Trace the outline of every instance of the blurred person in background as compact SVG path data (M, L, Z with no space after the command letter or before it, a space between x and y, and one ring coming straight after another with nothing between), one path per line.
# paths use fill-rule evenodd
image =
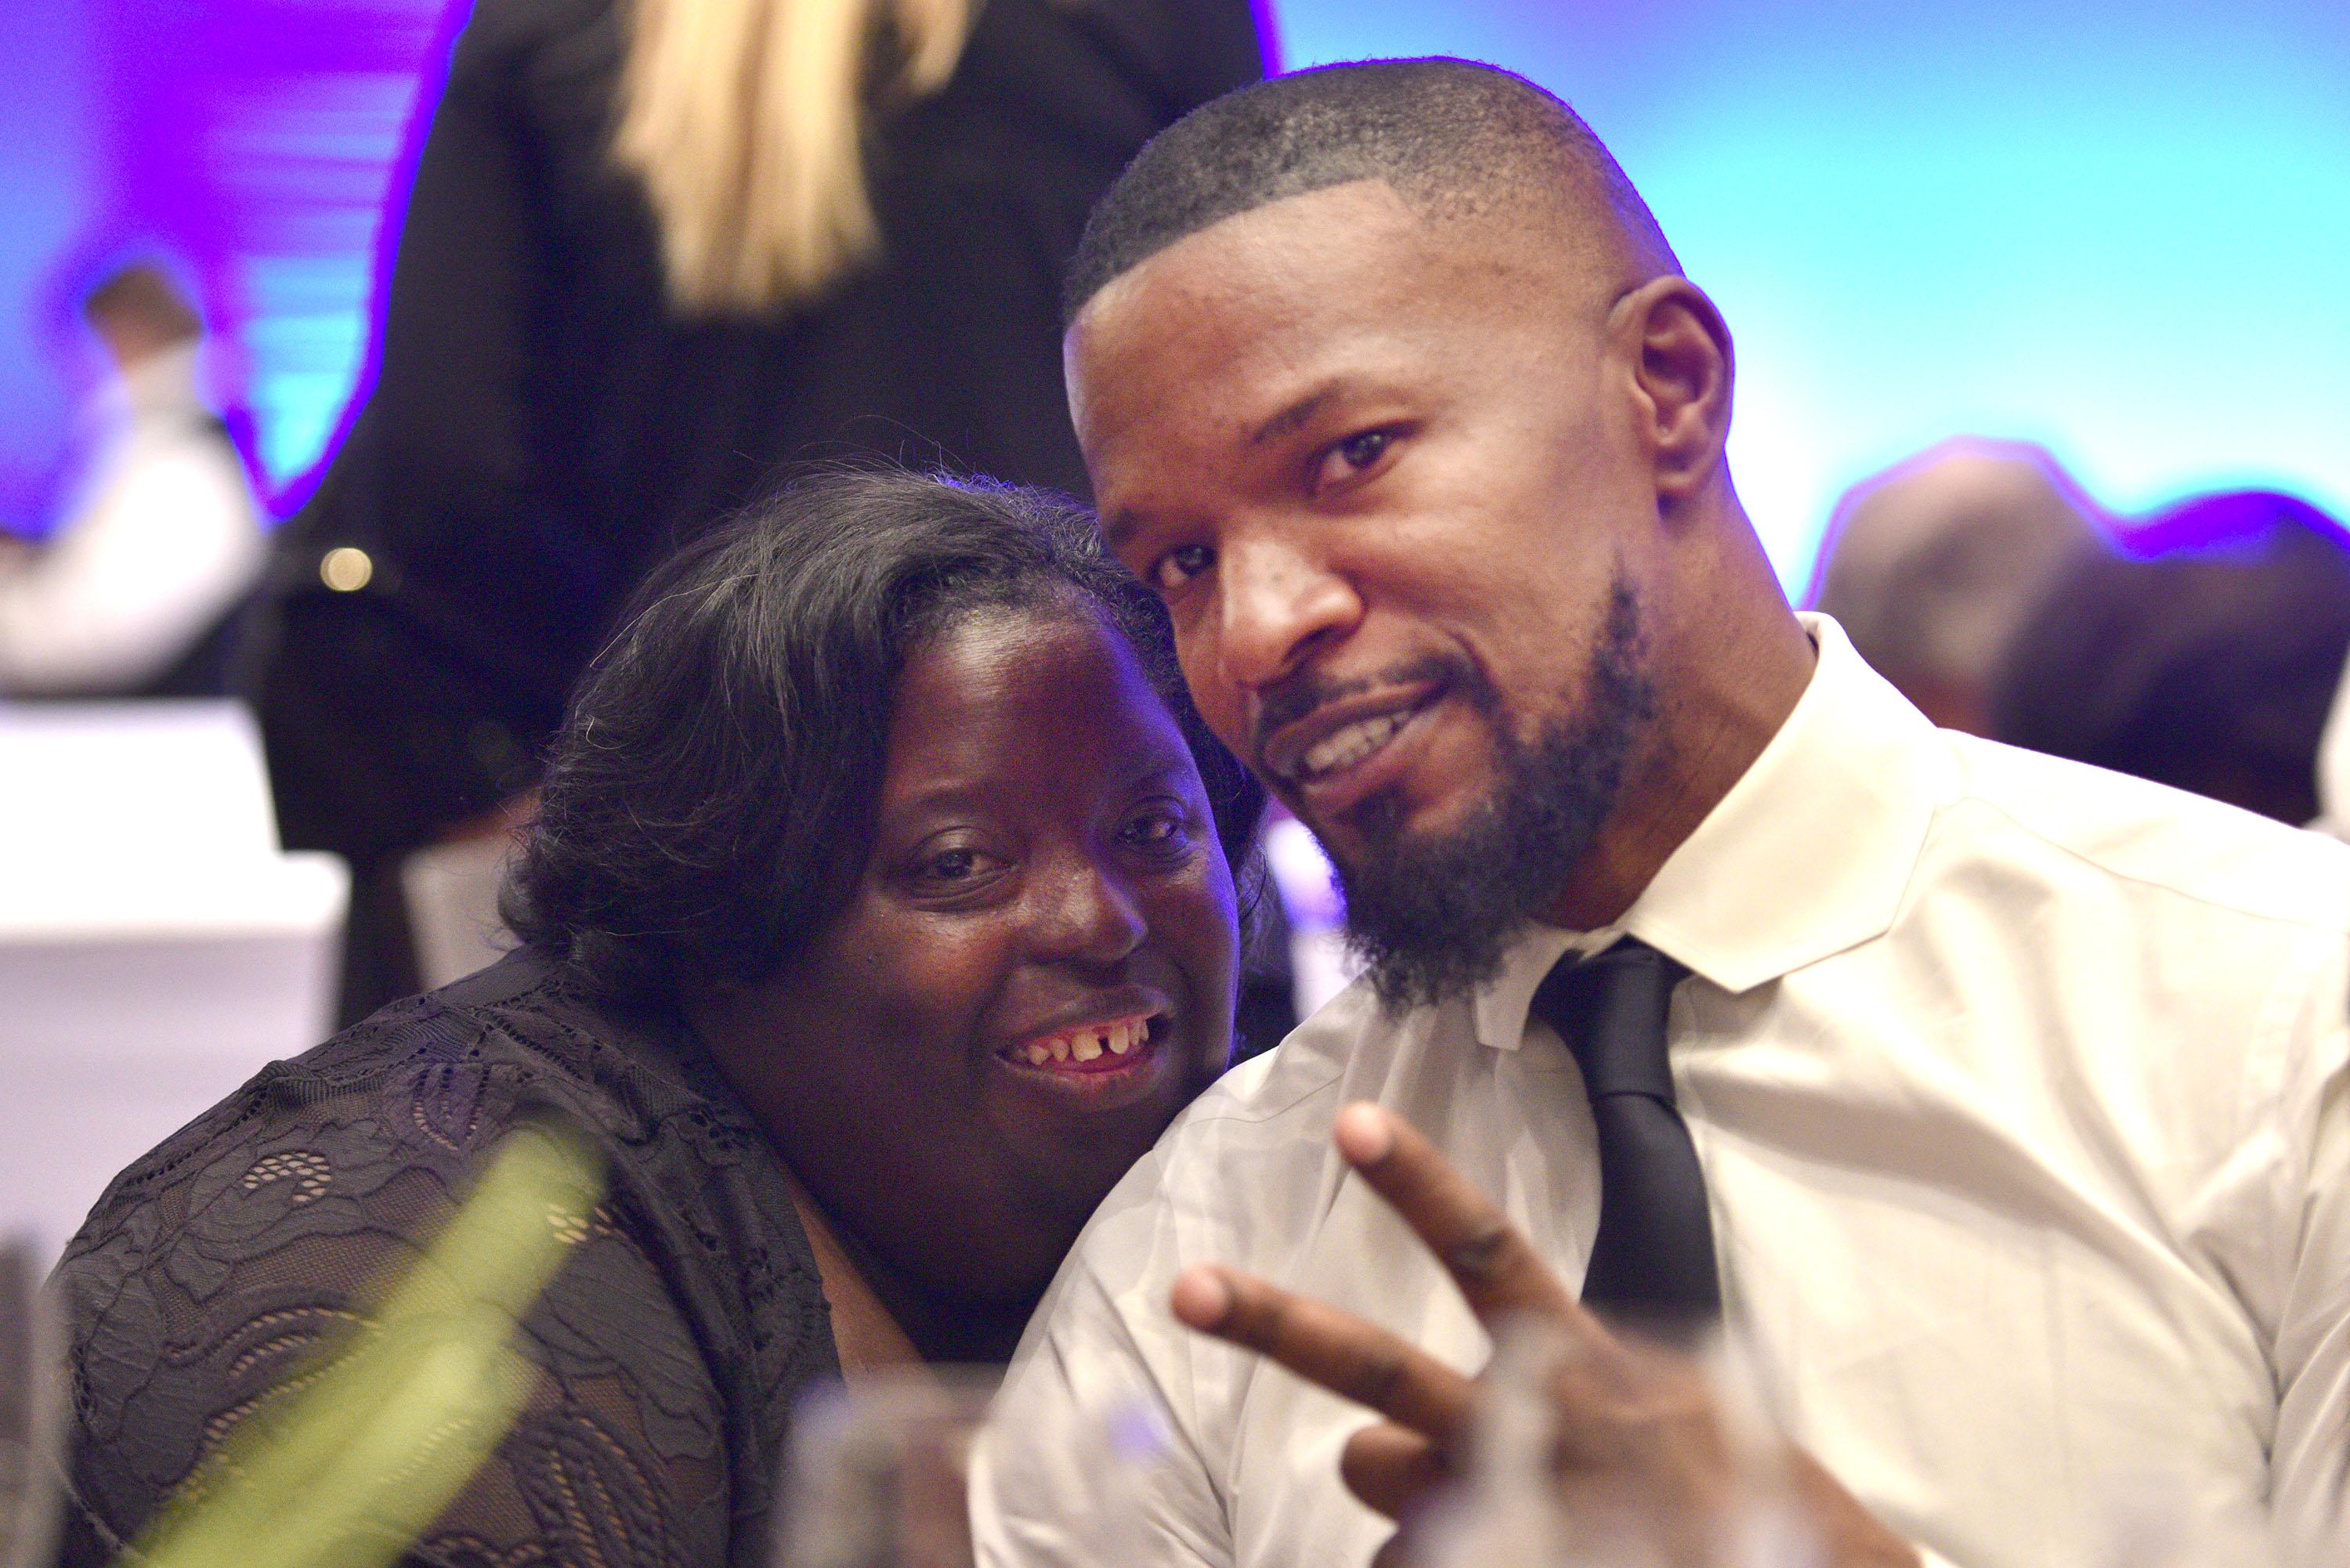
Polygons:
M2316 826L2334 836L2350 841L2350 670L2346 668L2319 744L2318 791L2321 812Z
M768 1563L786 1415L808 1383L905 1364L1001 1360L1093 1206L1230 1055L1239 902L1231 864L1250 842L1263 793L1208 733L1184 692L1164 608L1105 556L1084 514L1038 494L872 473L811 483L686 546L655 572L572 703L509 894L523 949L452 988L391 1006L294 1062L276 1064L114 1183L59 1267L75 1373L68 1564L113 1562L169 1499L216 1490L224 1457L368 1319L372 1292L419 1257L506 1133L552 1118L599 1150L610 1189L523 1325L518 1345L539 1372L516 1426L406 1561L646 1567Z
M2024 443L1958 437L1932 448L1854 487L1837 505L1807 595L1810 607L1836 618L1864 659L1939 726L1982 735L1990 733L1991 689L2008 642L2038 600L2076 559L2097 549L2106 534L2102 515L2044 450Z
M2276 493L2243 492L2191 500L2130 531L2128 554L2100 553L2076 562L2018 628L1995 689L1995 738L2202 794L2300 826L2320 818L2320 745L2350 651L2350 544L2338 523L2308 504Z
M611 611L655 563L751 497L781 462L873 452L1082 493L1085 479L1062 391L1056 289L1089 206L1147 138L1192 106L1263 73L1247 0L483 0L461 36L415 171L387 286L379 376L317 494L285 531L247 656L286 844L343 853L356 871L346 1019L415 986L398 867L410 852L440 840L483 838L483 888L573 682L609 628Z
M0 550L0 695L78 697L209 695L225 691L226 620L260 572L265 549L262 525L242 461L199 382L204 325L195 306L162 265L142 260L110 272L85 296L81 311L104 357L105 372L86 421L91 447L78 500L63 521L37 546L11 541Z

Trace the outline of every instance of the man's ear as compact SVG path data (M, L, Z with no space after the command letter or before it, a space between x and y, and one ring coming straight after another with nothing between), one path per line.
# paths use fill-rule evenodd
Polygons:
M1734 376L1733 347L1726 324L1708 296L1682 276L1657 277L1624 297L1612 314L1629 346L1637 418L1651 452L1658 496L1666 506L1685 501L1701 492L1721 468L1731 420Z

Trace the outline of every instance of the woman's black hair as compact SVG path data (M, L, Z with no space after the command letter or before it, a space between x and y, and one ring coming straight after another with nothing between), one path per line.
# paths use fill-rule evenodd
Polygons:
M1183 686L1164 607L1102 550L1091 516L1069 501L1011 486L883 471L827 472L794 484L678 551L647 578L573 697L546 773L540 806L505 888L504 916L526 944L564 956L607 995L647 1001L767 978L843 909L865 867L897 676L916 646L974 612L1092 608L1125 638L1191 748L1245 906L1260 877L1248 853L1264 799L1261 786L1206 729Z

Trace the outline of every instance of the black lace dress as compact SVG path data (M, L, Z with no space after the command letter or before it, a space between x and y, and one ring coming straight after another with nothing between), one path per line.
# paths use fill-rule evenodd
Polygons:
M767 1559L771 1502L789 1407L804 1385L838 1371L818 1275L776 1156L676 1021L600 1006L558 961L525 952L436 993L394 1005L292 1062L278 1063L124 1172L104 1196L57 1271L70 1322L72 1412L64 1563L112 1562L159 1506L271 1391L315 1363L317 1347L351 1332L368 1300L439 1233L504 1131L526 1118L557 1117L583 1129L608 1162L607 1197L524 1325L521 1350L538 1370L537 1386L494 1459L412 1550L411 1561L458 1568L754 1564Z

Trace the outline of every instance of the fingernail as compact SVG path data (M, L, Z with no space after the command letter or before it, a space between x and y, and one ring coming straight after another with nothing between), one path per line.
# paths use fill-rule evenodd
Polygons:
M1393 1134L1385 1112L1373 1104L1359 1103L1342 1109L1335 1122L1334 1134L1343 1154L1357 1166L1376 1164L1387 1158L1393 1147Z
M1230 1286L1216 1270L1200 1265L1185 1271L1175 1282L1170 1295L1170 1304L1178 1318L1194 1327L1209 1328L1221 1322L1232 1307L1232 1295Z

